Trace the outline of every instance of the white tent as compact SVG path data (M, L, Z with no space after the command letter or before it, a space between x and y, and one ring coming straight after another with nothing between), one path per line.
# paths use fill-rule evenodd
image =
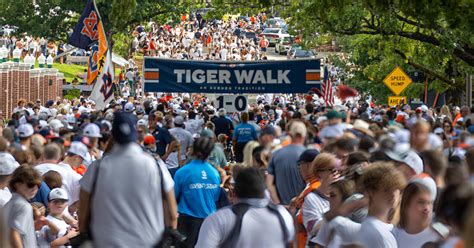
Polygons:
M112 62L117 65L121 67L124 67L129 64L128 60L127 60L124 58L114 53L112 53Z

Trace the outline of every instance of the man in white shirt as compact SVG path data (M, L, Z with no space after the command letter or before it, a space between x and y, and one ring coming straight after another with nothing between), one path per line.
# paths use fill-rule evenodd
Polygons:
M198 241L195 247L199 248L228 247L288 247L288 244L294 239L295 231L292 218L288 211L282 206L271 205L270 200L264 197L265 185L262 173L256 168L251 167L240 170L235 180L235 193L238 198L235 206L223 208L219 210L205 219L200 230Z
M364 195L367 195L369 199L368 216L362 223L358 235L358 243L366 247L397 247L397 242L392 233L393 226L390 222L389 215L392 209L398 205L401 190L405 187L405 179L402 173L391 164L382 162L372 164L364 173L361 179L362 184L365 190Z
M228 51L225 46L223 46L220 52L221 60L226 61L227 59L227 55Z
M12 195L8 187L8 186L11 176L16 169L20 166L18 162L8 153L4 152L0 152L0 208L1 208L11 199ZM1 136L0 138L0 142L4 142L4 144L6 144L6 140L4 140Z
M71 145L63 161L58 164L59 167L63 168L68 175L70 182L68 193L69 197L68 202L69 200L69 212L75 212L79 198L80 187L79 182L82 176L77 173L73 168L79 168L80 166L87 157L88 149L86 145L81 142L76 141L71 143Z
M71 197L69 201L71 205L75 203L78 199L79 189L79 183L80 175L75 172L68 169L63 165L59 165L58 163L61 157L61 149L56 143L52 143L45 146L44 151L44 158L41 164L39 164L34 167L40 174L42 176L49 171L54 171L58 172L61 176L62 180L62 188L66 190ZM71 206L73 210L75 206Z
M202 130L204 122L204 120L203 118L192 111L190 111L188 115L189 120L185 122L185 130L189 131L192 135L197 134L199 134Z
M184 118L179 115L174 118L174 127L169 130L170 134L177 140L181 147L181 152L175 156L169 156L166 162L169 170L176 169L179 167L179 161L186 161L186 155L189 149L191 149L193 143L193 139L192 134L188 131L184 129ZM177 156L180 156L179 160Z
M115 142L113 151L99 162L91 164L80 183L81 189L79 220L80 233L87 233L90 226L94 241L94 247L149 247L157 245L163 234L165 227L164 219L166 220L165 216L172 216L176 221L176 203L169 205L166 210L170 212L164 212L162 205L164 199L167 203L174 200L173 182L169 180L169 174L165 171L160 172L161 165L157 166L155 159L149 155L136 143L138 135L135 128L136 122L132 115L124 112L115 113L112 134Z

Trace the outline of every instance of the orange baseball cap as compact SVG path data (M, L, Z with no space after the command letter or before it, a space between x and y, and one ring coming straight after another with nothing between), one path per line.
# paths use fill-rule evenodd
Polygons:
M147 134L144 138L144 145L150 145L155 143L155 139L153 135L148 134L148 136Z

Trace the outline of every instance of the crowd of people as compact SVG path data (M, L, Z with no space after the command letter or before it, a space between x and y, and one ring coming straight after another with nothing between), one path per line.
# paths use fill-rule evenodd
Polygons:
M238 20L231 18L226 21L217 20L207 23L199 13L195 16L185 17L179 25L171 26L167 24L159 26L155 23L150 23L148 27L138 26L133 34L134 37L131 46L131 50L132 54L139 52L152 57L197 60L214 60L229 61L234 60L251 61L255 60L266 59L266 51L269 45L269 41L264 37L259 37L259 34L267 27L265 14L256 16L247 20Z
M203 94L164 94L158 98L149 95L144 99L117 98L104 110L95 110L94 103L84 98L79 101L61 100L31 103L20 100L11 117L0 122L0 167L1 241L7 245L28 247L71 246L86 240L99 247L148 247L168 242L178 247L336 247L351 245L362 247L464 247L471 247L473 226L474 128L472 109L445 106L432 110L423 105L413 110L407 105L390 108L360 101L327 108L310 95L262 95L242 113L227 113L224 108L216 110Z

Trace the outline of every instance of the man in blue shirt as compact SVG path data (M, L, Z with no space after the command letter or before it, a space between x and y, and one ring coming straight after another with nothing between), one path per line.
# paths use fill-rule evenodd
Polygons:
M222 108L218 110L218 117L211 121L214 123L215 127L215 131L216 137L220 134L224 134L229 137L231 137L234 127L232 122L226 115L226 110Z
M186 243L186 247L194 247L196 243L200 228L205 218L216 211L217 207L216 203L219 199L220 191L220 177L218 171L210 163L206 162L207 158L214 148L214 143L210 138L204 137L200 137L193 143L193 160L178 170L174 177L175 184L174 186L176 199L178 204L178 210L179 214L178 223L178 230L187 237Z
M249 141L256 140L257 138L257 133L255 127L251 124L248 123L249 116L247 112L243 112L241 115L241 124L237 125L234 130L233 141L235 157L236 157L236 162L240 163L243 162L243 151L245 146Z

